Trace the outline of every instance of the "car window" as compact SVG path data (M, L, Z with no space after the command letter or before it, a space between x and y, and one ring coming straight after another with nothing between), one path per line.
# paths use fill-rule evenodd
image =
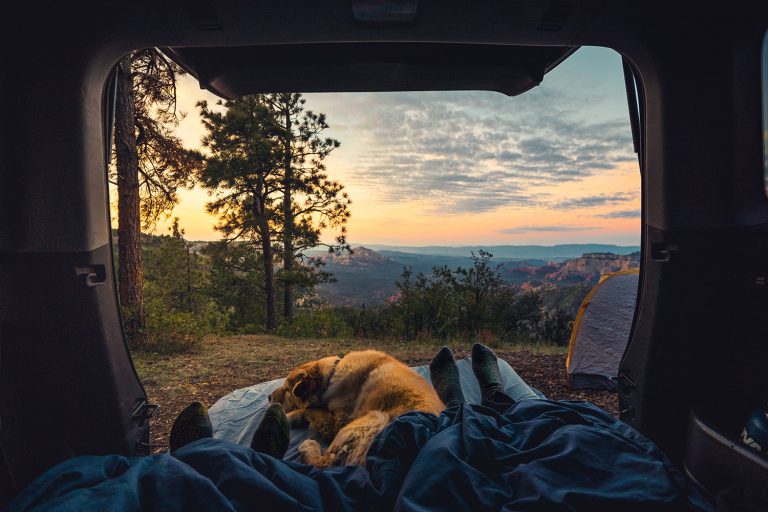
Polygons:
M766 194L768 197L768 32L767 30L763 40L762 55L762 98L763 120L763 152L764 174L764 185Z
M192 395L210 404L232 390L286 376L296 363L371 346L414 362L418 346L428 358L444 344L474 340L520 355L515 365L549 369L530 384L553 396L569 386L618 415L614 380L633 320L639 278L641 230L641 180L629 113L642 117L636 103L628 109L627 98L638 99L632 74L615 50L583 46L549 73L540 85L516 97L482 90L254 94L222 102L155 49L138 50L125 57L119 90L133 93L133 114L116 106L115 148L134 146L140 172L117 155L109 178L113 184L117 274L125 331L138 372L151 400L162 407L157 418L166 428ZM138 187L138 211L121 215L120 184ZM153 429L152 443L167 443L168 428ZM155 82L144 81L144 75L166 70ZM163 84L167 95L146 90ZM603 341L610 351L592 350Z

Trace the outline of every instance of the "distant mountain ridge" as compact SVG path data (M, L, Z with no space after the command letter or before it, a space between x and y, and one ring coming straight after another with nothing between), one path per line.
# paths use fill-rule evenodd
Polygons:
M561 244L549 246L543 245L488 245L466 246L398 246L378 244L365 244L366 248L379 252L393 251L401 253L437 256L454 256L469 257L472 252L478 253L481 249L491 253L497 258L522 259L560 260L577 258L587 253L610 253L620 255L627 255L641 250L639 245L624 246L611 244Z
M326 264L349 266L369 266L393 261L385 255L365 247L357 247L353 249L353 253L330 254L325 258Z
M414 274L423 273L429 276L433 267L444 266L453 269L460 267L469 268L472 264L471 256L432 255L402 252L391 250L375 251L367 247L355 247L352 254L324 255L325 269L334 275L336 282L321 284L317 289L317 295L330 304L356 306L382 303L396 293L396 282L400 280L404 268L410 268ZM573 258L563 260L525 259L498 257L494 255L493 264L502 264L500 271L503 279L524 289L597 283L601 275L620 270L639 267L640 251L627 254L619 254L608 252L588 252ZM596 247L595 243L586 247Z
M625 270L639 268L640 260L640 251L625 255L619 255L611 253L587 253L578 258L570 259L560 263L552 263L539 267L523 267L507 270L504 276L510 282L521 285L523 289L532 289L549 286L566 286L576 284L596 284L602 275Z

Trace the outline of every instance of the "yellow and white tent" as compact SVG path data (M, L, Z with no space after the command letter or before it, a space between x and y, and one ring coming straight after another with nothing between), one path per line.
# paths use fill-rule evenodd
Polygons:
M631 269L617 272L603 276L595 287L585 297L576 316L570 339L566 367L569 387L573 389L597 389L614 390L620 362L627 345L635 311L639 277L639 269Z

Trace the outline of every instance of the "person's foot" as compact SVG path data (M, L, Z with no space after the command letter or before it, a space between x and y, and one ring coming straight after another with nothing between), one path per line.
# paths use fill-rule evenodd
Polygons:
M430 363L430 376L433 386L441 400L447 405L466 402L462 391L460 383L459 371L450 348L444 346L434 357Z
M475 343L471 349L472 369L479 383L483 400L486 399L496 392L503 392L503 387L501 383L501 377L496 355L491 349L479 343Z
M255 450L281 459L287 450L290 440L290 424L288 419L281 404L275 403L269 406L266 411L264 416L253 435L251 443L251 448Z
M193 402L178 415L173 424L170 433L169 444L171 453L184 446L200 439L213 437L213 431L212 427L206 406L200 402Z

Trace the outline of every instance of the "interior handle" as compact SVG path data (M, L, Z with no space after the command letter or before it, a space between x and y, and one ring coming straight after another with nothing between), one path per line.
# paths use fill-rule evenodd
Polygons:
M96 265L76 267L75 272L77 277L85 276L84 280L87 287L93 287L101 284L106 281L106 269L104 265L99 264Z

